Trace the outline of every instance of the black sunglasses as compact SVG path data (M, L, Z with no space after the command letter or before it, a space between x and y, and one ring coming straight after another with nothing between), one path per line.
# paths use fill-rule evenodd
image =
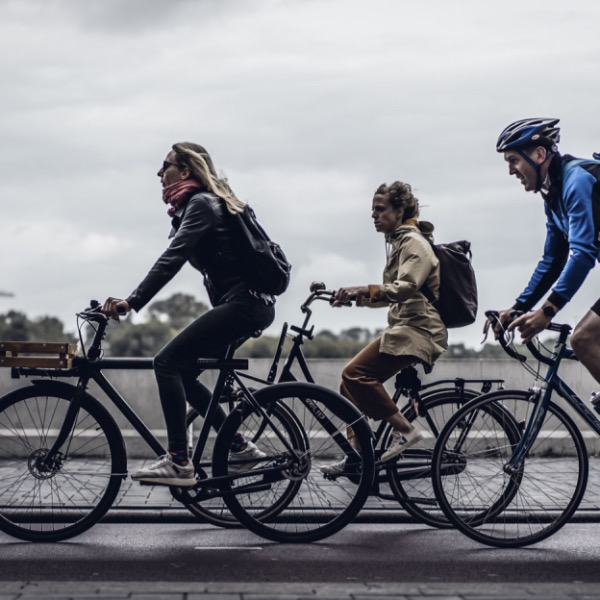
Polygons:
M166 161L163 161L161 171L165 171L170 167L168 166L173 166L177 167L180 166L175 163L170 162Z

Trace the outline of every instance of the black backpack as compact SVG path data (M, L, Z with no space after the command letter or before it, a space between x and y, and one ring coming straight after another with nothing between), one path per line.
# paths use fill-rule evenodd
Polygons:
M239 254L249 286L253 291L274 295L279 295L286 291L290 280L291 265L280 246L271 240L263 228L258 222L252 208L247 203L242 211L232 216L237 230L237 238L239 242Z
M447 328L457 328L472 324L476 318L478 306L478 298L475 274L471 264L471 257L470 242L463 240L446 244L432 244L433 249L440 263L440 284L439 297L437 301L430 289L425 285L420 289L426 297L438 311L444 323Z

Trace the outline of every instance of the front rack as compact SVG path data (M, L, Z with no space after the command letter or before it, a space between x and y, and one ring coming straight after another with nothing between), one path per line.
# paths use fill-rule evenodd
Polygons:
M44 342L0 341L0 367L25 367L49 369L68 369L72 367L73 360L77 353L77 344L57 342Z

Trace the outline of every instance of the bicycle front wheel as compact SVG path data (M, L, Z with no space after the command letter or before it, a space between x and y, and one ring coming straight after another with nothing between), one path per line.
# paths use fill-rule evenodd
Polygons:
M509 391L505 390L481 396L466 405L455 414L441 433L435 448L433 466L433 483L438 502L453 525L468 536L481 543L496 547L521 547L541 541L556 532L568 521L579 505L584 494L588 475L588 458L582 436L572 419L556 404L550 402L538 435L520 465L514 471L506 468L536 405L530 391ZM461 465L454 472L446 467L449 461Z
M58 382L41 382L16 390L0 398L0 529L10 535L24 540L38 542L55 542L76 536L97 523L111 506L126 475L126 454L122 436L112 417L97 401L87 394L83 397L72 432L50 463L44 460L52 448L63 423L75 390L73 386Z
M374 465L371 432L362 414L344 398L319 385L300 383L281 383L259 390L254 396L262 410L244 400L230 415L220 431L215 446L213 469L215 475L230 479L224 486L224 499L231 511L245 527L267 539L280 542L310 542L325 538L337 532L352 520L363 506L373 483ZM257 439L259 448L266 456L248 465L238 464L228 450L240 432L246 439ZM278 404L289 408L300 427L300 434L290 435L269 418L270 407ZM337 476L325 476L320 468L345 459L345 466ZM349 426L353 428L361 453L354 451L346 436ZM264 511L270 505L278 506L276 513L265 516Z

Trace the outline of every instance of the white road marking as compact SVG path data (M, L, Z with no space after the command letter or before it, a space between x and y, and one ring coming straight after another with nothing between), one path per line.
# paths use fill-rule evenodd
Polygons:
M251 547L245 546L198 546L193 549L198 550L235 550L246 551L251 550L249 551L263 550L263 548L256 546Z

